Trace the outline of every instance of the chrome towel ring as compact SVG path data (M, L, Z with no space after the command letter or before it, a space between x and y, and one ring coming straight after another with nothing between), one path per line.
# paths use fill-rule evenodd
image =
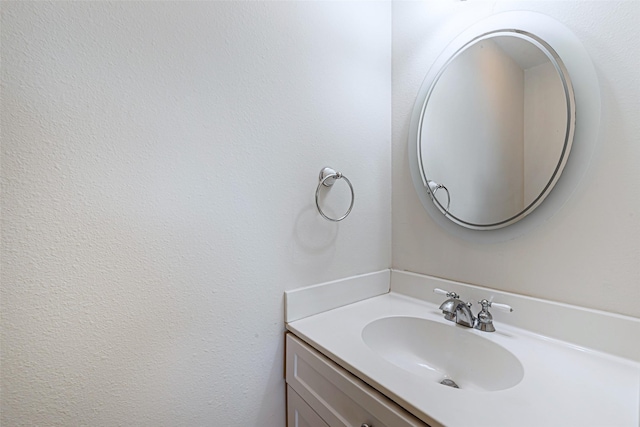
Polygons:
M443 212L445 216L449 213L450 201L450 194L448 188L443 185L429 179L428 183L429 191L431 197L435 202L435 196L436 192L440 189L444 189L446 193L447 197L447 205L445 209L445 212Z
M325 167L320 171L319 182L315 194L315 201L318 212L320 213L322 217L330 221L337 222L341 221L349 215L353 207L355 198L354 194L354 190L350 180L339 172L337 172L331 168ZM321 208L319 202L319 194L320 190L323 186L330 187L339 179L344 179L350 188L351 196L351 202L349 207L345 214L338 218L332 218L326 215Z

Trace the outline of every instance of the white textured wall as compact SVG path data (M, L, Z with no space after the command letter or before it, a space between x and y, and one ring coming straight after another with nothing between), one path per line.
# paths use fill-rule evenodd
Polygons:
M471 0L464 2L393 2L393 267L473 283L503 290L640 317L640 146L640 26L640 1L494 1L488 2ZM437 225L424 210L414 190L409 171L407 153L407 138L411 113L416 95L428 68L447 43L470 25L487 16L504 10L532 10L546 14L562 22L581 39L593 61L599 77L603 114L597 150L587 174L572 197L554 217L528 234L511 241L491 244L473 243L451 235Z
M391 11L390 3L230 2L2 3L2 378L1 425L283 426L285 415L283 369L283 290L385 268L390 265ZM343 172L354 184L357 199L352 215L340 224L328 223L316 213L313 200L319 169L328 164ZM346 189L340 181L331 194L343 197Z

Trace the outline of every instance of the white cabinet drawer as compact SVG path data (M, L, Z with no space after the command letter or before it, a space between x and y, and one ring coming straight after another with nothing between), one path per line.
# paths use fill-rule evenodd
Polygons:
M425 427L426 425L380 393L306 344L289 332L286 339L286 381L330 427L360 427L365 423L373 427Z
M315 411L288 385L287 390L287 427L329 427Z

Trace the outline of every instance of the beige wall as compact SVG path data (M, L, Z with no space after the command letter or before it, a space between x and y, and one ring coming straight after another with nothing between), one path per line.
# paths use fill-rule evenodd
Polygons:
M434 275L527 295L640 317L640 198L640 85L637 71L640 67L640 3L634 1L610 2L563 1L551 2L521 1L411 2L393 2L393 249L393 268ZM448 233L437 225L423 208L413 187L408 166L407 141L411 112L424 75L446 44L470 25L487 16L506 10L532 10L546 14L562 22L581 39L593 61L598 74L602 99L602 119L596 152L586 175L570 199L556 215L532 231L513 240L489 244L472 242Z

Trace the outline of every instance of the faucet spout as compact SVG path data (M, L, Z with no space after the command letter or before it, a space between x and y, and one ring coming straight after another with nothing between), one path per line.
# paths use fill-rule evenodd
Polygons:
M454 293L451 293L447 296L451 297L445 301L441 304L439 308L444 315L446 320L452 321L456 321L456 309L457 305L461 302L458 295Z
M461 325L468 327L474 327L475 318L471 312L470 305L459 299L459 295L452 293L448 293L449 299L442 303L439 308L444 315L446 320L453 321Z
M473 327L476 319L475 319L470 308L470 303L467 304L460 300L460 304L457 305L455 313L456 315L456 323L466 327Z

